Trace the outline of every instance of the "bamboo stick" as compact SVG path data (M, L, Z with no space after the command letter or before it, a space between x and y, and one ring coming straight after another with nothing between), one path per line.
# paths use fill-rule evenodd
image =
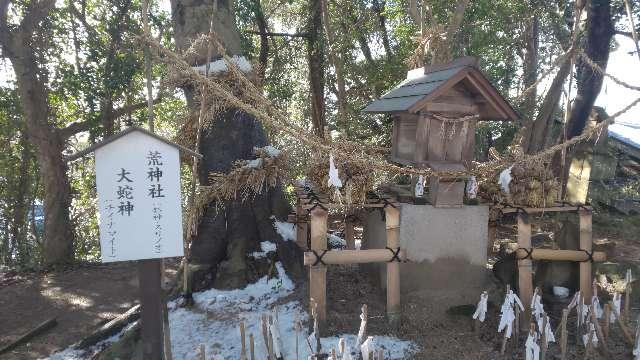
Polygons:
M604 304L604 323L603 332L605 339L609 339L609 333L611 318L611 309L610 304L606 303L608 304Z
M506 348L508 338L507 337L507 333L506 329L505 329L501 347L501 355L504 355ZM508 283L506 286L506 294L508 295L510 290L510 286Z
M631 284L632 276L631 269L627 269L626 275L625 278L626 282L625 287L625 294L624 311L624 315L626 320L630 320L630 302ZM640 56L640 54L637 55Z
M250 333L249 335L250 351L250 360L255 360L255 345L254 338L253 334Z
M548 317L546 313L543 316L543 320L542 329L540 329L541 337L541 341L540 346L541 350L540 355L540 359L542 360L546 359L546 355L548 347L546 329L548 321Z
M534 260L565 261L583 262L588 257L584 251L576 250L546 249L534 249L531 253L531 258ZM606 253L597 251L592 253L593 261L600 262L606 261ZM528 256L524 248L520 248L515 250L517 259L522 259Z
M523 325L528 324L530 320L531 311L529 305L532 301L533 293L532 261L529 259L521 259L517 261L518 265L518 282L519 296L525 306L525 313L522 322ZM517 219L517 229L518 246L521 248L531 248L531 225L527 214L518 214Z
M379 348L378 351L378 355L377 360L384 360L384 352L382 348Z
M199 359L202 360L206 360L205 344L200 344L199 351Z
M271 352L269 345L269 339L268 324L267 315L263 313L261 325L262 325L262 331L263 339L265 346L265 347L267 354L270 354ZM269 360L274 360L270 357L268 357Z
M585 251L592 252L592 215L591 211L585 210L581 210L578 212L579 216L580 240L580 248ZM580 291L585 300L585 304L590 305L592 296L592 263L589 261L583 261L579 263L580 271Z
M368 249L366 250L350 250L328 251L323 255L321 261L328 265L341 264L371 263L380 262L388 262L393 258L393 254L387 249ZM303 256L305 266L311 266L316 262L317 256L312 252L305 252ZM398 256L403 262L406 258L406 254L405 251L401 249Z
M387 318L390 324L394 327L399 325L401 308L400 291L400 263L396 260L387 262L386 271L387 269L387 282L386 286L387 294ZM400 214L399 210L395 207L391 206L384 207L385 215L386 241L387 247L394 250L399 249L400 245L399 238ZM387 250L389 254L391 252Z
M566 360L568 335L567 328L568 315L569 311L568 309L563 309L562 316L562 318L560 328L560 344L561 352L560 359L562 360Z
M240 326L241 344L241 360L247 360L246 341L245 326L244 322L240 322Z
M607 344L602 331L601 327L599 323L596 315L594 306L592 304L592 307L590 313L592 323L594 324L595 332L600 343L599 350L604 353L607 358L611 358L611 356L608 349Z
M621 318L619 313L610 301L610 307L615 316L627 342L633 346L634 346L634 340L626 326Z
M326 277L327 269L325 265L319 264L309 268L310 283L309 281L310 296L315 302L317 306L317 318L319 326L323 326L326 316ZM311 249L317 252L321 252L327 249L327 210L317 207L310 212L311 219L310 223L311 229Z

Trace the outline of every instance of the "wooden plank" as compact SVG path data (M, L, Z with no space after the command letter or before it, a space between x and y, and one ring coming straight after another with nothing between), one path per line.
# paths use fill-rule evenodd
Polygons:
M164 295L161 288L161 259L146 259L138 261L138 274L140 291L141 309L141 336L143 356L144 359L164 359L163 310L162 302L164 301Z
M394 257L391 251L387 249L368 249L366 250L338 250L326 252L322 257L322 261L328 265L347 264L365 263L388 262ZM303 257L305 266L310 266L314 264L317 258L313 252L305 252ZM402 249L398 255L398 256L403 262L406 258L406 253Z
M592 215L591 211L580 210L579 215L580 241L580 249L590 252L592 251ZM592 296L592 263L589 261L584 261L580 263L580 291L585 300L585 305L590 305Z
M581 262L587 260L588 256L584 251L576 250L545 249L533 249L531 256L533 260L569 261ZM606 261L606 252L594 252L592 255L594 261L601 262ZM527 257L527 251L523 249L516 249L516 258L521 259Z
M475 159L475 137L477 125L477 120L471 120L467 122L467 130L466 139L462 151L462 161L471 161Z
M526 207L522 208L514 207L510 207L496 206L495 208L500 210L503 214L514 213L518 212L522 210L530 214L535 213L552 212L575 211L580 209L584 209L591 210L591 207L587 206L580 206L582 207L568 205L568 206L557 205L557 206L548 207L544 208L534 208Z
M400 322L401 305L400 300L400 262L397 261L387 262L387 316L390 323L396 325ZM398 249L400 246L399 238L400 220L400 213L398 209L391 206L384 208L385 212L385 225L386 231L387 247L393 249Z
M417 125L415 135L415 141L414 162L420 163L426 161L427 157L428 142L429 140L430 123L429 118L425 115L420 115L417 121Z
M318 322L322 324L326 319L326 276L327 270L326 266L320 264L309 268L310 280L309 286L310 292L310 299L313 299L317 305ZM326 210L318 207L311 211L311 219L310 223L311 229L311 249L320 252L327 249L327 219L328 215Z
M429 118L429 128L430 128L427 147L427 161L445 161L445 138L446 134L442 130L443 121L433 118Z
M49 330L57 325L57 321L56 318L52 318L41 323L37 326L1 349L0 350L0 354L3 354L10 351L10 350L14 349L22 344L27 342L31 339Z
M524 318L522 319L521 324L526 326L530 321L531 311L529 305L532 301L533 293L532 262L530 259L520 259L518 262L518 273L519 277L518 282L519 296L525 306ZM527 214L519 214L517 218L518 238L518 246L522 248L531 248L531 226Z
M400 117L395 124L397 129L397 141L393 147L395 150L395 157L409 161L413 161L416 150L416 135L418 127L419 116L407 114Z

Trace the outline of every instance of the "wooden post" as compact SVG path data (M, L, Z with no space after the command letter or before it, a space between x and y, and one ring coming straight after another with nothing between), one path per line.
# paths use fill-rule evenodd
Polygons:
M344 237L345 235L346 246L348 250L355 250L354 228L354 224L350 216L347 216L345 222L345 230Z
M307 240L308 223L305 221L301 221L301 217L303 216L304 212L300 199L297 199L298 203L296 209L296 242L299 247L303 249L308 249Z
M548 348L548 346L546 330L549 319L546 313L544 313L543 316L543 322L542 329L540 329L541 334L540 347L541 348L540 357L541 360L545 360Z
M241 360L247 360L246 341L245 329L245 325L244 322L241 322L240 325L241 345Z
M609 304L607 303L608 304L604 304L604 321L603 334L605 338L605 339L609 339L609 333L611 317L611 308Z
M249 334L250 348L250 360L255 360L255 347L254 338L252 333Z
M395 325L399 323L401 310L400 299L400 262L395 260L387 263L387 314L389 322ZM391 205L384 208L385 214L387 247L396 251L400 247L399 236L400 214L399 210Z
M625 292L624 313L625 319L630 322L630 296L631 290L632 276L631 269L627 269L627 271L625 277Z
M595 313L595 309L593 305L592 304L590 311L591 321L594 325L596 336L600 343L599 346L600 350L605 354L607 358L611 358L611 356L608 350L607 344L605 339L603 335L602 329L599 323Z
M518 260L518 267L519 281L518 285L519 293L519 297L525 306L525 310L520 324L526 329L530 321L530 317L531 313L529 305L532 300L533 294L532 261L529 259ZM520 213L517 217L518 239L518 248L531 249L531 225L527 214Z
M161 286L161 259L148 259L138 261L138 275L140 291L141 307L141 335L143 359L164 359L164 343L162 302L164 301L164 295Z
M592 249L592 215L590 211L586 210L581 210L578 212L579 216L580 240L580 249L591 253ZM586 305L590 305L592 296L592 265L591 261L580 262L580 288L581 294L584 298Z
M568 335L567 328L568 315L569 311L568 309L563 309L562 315L560 335L560 344L561 352L560 359L562 360L566 360Z
M321 263L317 265L309 267L310 280L309 284L310 294L310 299L313 299L317 305L317 318L321 328L326 318L326 281L327 267ZM326 209L318 206L312 209L310 213L311 239L311 249L320 255L323 251L327 250L327 224L328 214Z
M200 344L199 349L199 359L202 360L206 360L206 355L205 346L204 344Z

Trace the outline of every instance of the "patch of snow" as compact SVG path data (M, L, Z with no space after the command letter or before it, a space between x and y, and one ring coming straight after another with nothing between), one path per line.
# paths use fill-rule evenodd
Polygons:
M76 349L73 345L61 351L51 354L49 358L45 358L41 360L80 360L93 359L95 355L116 341L127 331L134 327L137 323L136 321L124 327L119 333L99 342L93 346L82 350Z
M270 217L274 220L273 226L278 233L283 239L285 241L296 241L296 225L291 223L278 221L274 216Z
M272 242L268 241L264 241L260 243L261 251L257 251L250 254L250 256L257 259L261 258L265 258L269 253L274 252L277 250L276 244Z
M256 158L258 159L248 160L246 166L252 168L261 168L262 166L262 158Z
M328 234L328 243L329 247L333 249L340 248L346 248L346 241L342 238L336 235L332 234Z
M253 335L255 343L255 355L257 359L264 359L268 356L262 334L261 318L267 314L278 318L277 324L282 344L282 351L285 359L296 359L296 341L298 345L298 359L307 359L310 352L305 340L307 334L304 330L297 333L294 326L295 320L308 321L310 316L299 301L287 301L286 297L294 292L294 284L286 274L282 264L278 262L276 266L278 277L271 279L264 277L243 289L227 290L212 289L193 294L195 304L193 308L177 308L177 302L171 302L169 316L172 351L174 359L195 360L199 358L199 346L204 343L208 359L211 355L220 360L235 360L240 358L241 342L239 326L241 321L245 324L247 347L249 347L249 334ZM374 336L376 346L384 349L385 359L404 359L418 349L414 343L387 336ZM356 335L349 334L338 337L321 338L322 349L327 352L338 344L339 338L345 338L349 348L355 353ZM87 359L69 351L57 354L52 360L72 359ZM265 244L265 249L272 245Z
M503 191L507 194L509 194L509 183L510 183L512 179L511 172L513 166L510 167L502 171L499 175L499 181L498 181Z
M210 62L209 67L209 74L214 75L219 73L228 71L228 65L225 59L220 59L215 61ZM247 73L252 70L252 65L244 56L240 56L234 55L231 59L234 64L243 72ZM206 64L203 65L191 67L195 70L204 75L206 72Z
M270 145L260 148L268 153L267 154L271 157L276 157L280 155L282 151ZM254 151L259 148L255 147L254 146Z

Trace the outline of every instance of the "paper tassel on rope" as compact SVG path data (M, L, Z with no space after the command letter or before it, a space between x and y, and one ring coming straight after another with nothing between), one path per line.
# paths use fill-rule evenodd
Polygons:
M533 331L534 332L530 331L525 344L525 360L539 360L540 347L537 343L538 337L537 332Z
M509 182L510 184L512 178L511 173L513 166L511 166L499 173L499 181L498 181L503 191L507 194L509 194Z
M627 269L625 277L625 286L628 286L634 281L631 269Z
M466 193L468 198L470 199L474 199L477 197L478 189L478 183L475 176L471 176L467 182L466 187Z
M342 182L339 177L338 170L335 165L334 163L334 159L333 154L330 154L329 163L329 175L328 184L329 186L333 186L338 189L342 187Z
M365 340L367 323L367 306L365 303L362 307L362 311L360 315L361 322L356 342L356 346L355 349L357 350L358 347L362 345Z
M416 183L415 190L415 195L416 197L420 197L423 196L424 192L424 177L421 175L420 174Z
M472 318L475 319L479 320L480 322L484 322L487 311L488 295L486 291L484 291L481 295L475 311Z
M602 318L604 313L601 305L597 296L595 294L592 298L592 302L593 310L595 313L597 319L601 319Z
M515 319L514 307L516 304L520 307L521 311L525 311L521 301L515 293L510 289L508 293L505 297L505 300L501 308L501 315L500 322L498 328L498 332L506 331L505 336L506 338L510 338L513 330L513 323Z
M612 300L613 305L616 311L615 312L611 312L610 317L610 323L615 323L617 319L616 315L614 314L620 314L621 310L621 301L622 297L620 293L614 293Z

